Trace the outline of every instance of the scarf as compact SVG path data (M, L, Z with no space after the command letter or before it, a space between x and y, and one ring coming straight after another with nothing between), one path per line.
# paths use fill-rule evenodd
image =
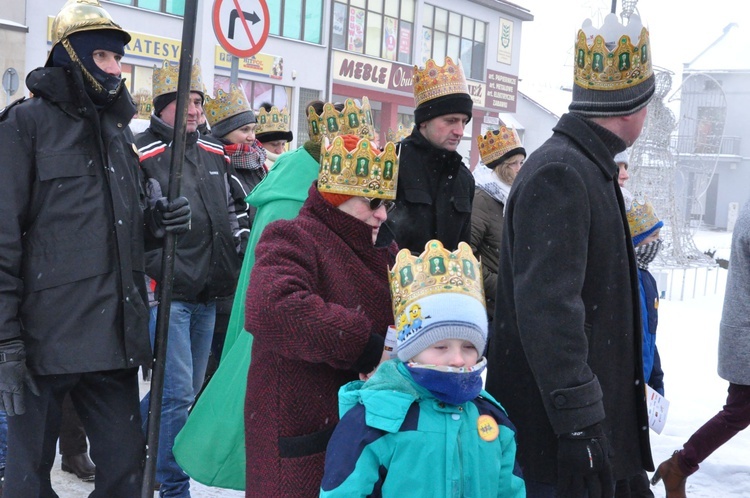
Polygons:
M635 252L638 268L642 270L647 270L649 264L656 258L664 240L658 239L647 244L635 247Z
M232 164L237 170L242 169L255 170L261 168L265 168L266 151L256 139L255 144L237 143L239 144L227 144L224 146L226 153L230 158Z
M482 381L481 374L486 366L486 358L482 358L474 367L459 367L424 365L412 362L407 363L406 367L415 382L429 391L439 400L445 403L453 405L460 405L477 397L482 390Z
M473 173L476 185L487 193L493 198L505 206L510 189L510 186L501 181L491 168L489 168L485 165L480 163L475 169Z
M267 170L270 170L273 166L275 162L281 154L276 154L268 150L266 150L266 159L265 163L266 163Z

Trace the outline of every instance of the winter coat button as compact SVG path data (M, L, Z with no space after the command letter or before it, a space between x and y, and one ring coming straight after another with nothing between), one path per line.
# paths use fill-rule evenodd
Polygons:
M452 414L452 416L451 416L453 420L457 420L456 421L460 419L460 415L458 414Z
M640 383L640 380L638 379L635 380L635 384L637 387Z
M561 394L559 394L554 398L554 402L557 407L564 407L567 401L565 396Z
M123 126L122 123L117 123L117 127L120 128L124 127Z

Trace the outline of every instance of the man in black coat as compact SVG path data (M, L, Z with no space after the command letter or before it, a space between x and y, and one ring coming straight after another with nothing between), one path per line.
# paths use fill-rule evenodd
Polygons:
M465 127L471 118L473 105L462 69L447 57L444 66L437 66L433 60L428 60L424 69L415 68L414 78L415 108L415 126L412 134L400 142L400 169L398 179L396 206L385 224L393 233L400 248L407 248L415 254L423 253L427 241L438 238L448 250L455 250L461 241L470 243L472 202L474 195L474 179L463 163L462 157L456 150L462 139ZM390 234L388 230L381 230L379 243L383 243Z
M647 104L655 89L647 32L634 15L625 29L612 14L606 20L601 33L585 22L576 47L575 83L570 111L560 119L551 138L531 154L514 182L507 205L499 268L494 338L489 355L487 390L502 403L518 430L518 453L530 497L598 497L621 496L643 496L628 488L628 479L653 466L650 449L641 352L642 343L636 263L613 157L637 140L645 120ZM592 60L608 63L601 74L592 68ZM610 65L626 52L628 65Z
M32 70L25 82L34 97L16 102L0 115L0 258L0 408L9 413L8 453L4 492L6 497L55 496L50 481L63 400L69 394L89 436L96 472L94 496L132 497L140 494L145 442L140 430L138 367L150 363L147 299L144 276L144 218L160 223L170 215L145 208L138 158L128 126L136 108L120 77L120 60L131 37L116 24L96 0L69 0L52 23L53 47L45 67ZM189 208L185 205L177 224L172 227L188 228Z
M161 496L189 496L189 478L176 463L172 450L175 438L186 422L189 410L203 384L215 323L217 298L231 297L235 289L241 264L240 255L248 235L247 206L244 201L244 193L235 182L229 180L236 174L221 143L213 137L199 134L198 127L202 117L204 97L199 65L195 63L192 69L186 128L186 145L182 171L181 193L190 201L192 226L177 242L175 248L172 299L170 310L159 445L156 466L156 480L161 483ZM140 165L147 179L146 195L150 203L169 190L171 157L176 115L176 102L179 67L166 61L153 72L153 110L149 128L135 138L140 152ZM157 249L146 253L148 275L157 282L157 292L162 282L162 251ZM150 401L150 392L141 402L141 414L145 420Z

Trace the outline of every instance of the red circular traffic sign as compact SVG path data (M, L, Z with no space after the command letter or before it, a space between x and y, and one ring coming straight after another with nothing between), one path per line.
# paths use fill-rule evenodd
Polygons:
M249 57L259 52L267 40L270 26L269 11L265 0L215 0L212 13L212 23L216 37L222 47L231 54L238 57Z

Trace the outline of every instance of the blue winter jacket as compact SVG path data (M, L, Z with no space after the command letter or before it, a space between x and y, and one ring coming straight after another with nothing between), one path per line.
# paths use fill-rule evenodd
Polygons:
M658 315L659 295L655 279L648 270L639 269L638 274L641 299L641 315L643 323L643 358L644 378L650 386L660 394L664 395L663 371L656 343L656 333L658 322Z
M354 381L339 390L339 408L341 419L328 445L320 497L372 497L449 498L525 497L525 485L515 458L516 452L515 429L500 404L483 390L477 398L458 406L448 405L438 400L428 391L414 382L404 364L395 359L382 364L369 382Z

